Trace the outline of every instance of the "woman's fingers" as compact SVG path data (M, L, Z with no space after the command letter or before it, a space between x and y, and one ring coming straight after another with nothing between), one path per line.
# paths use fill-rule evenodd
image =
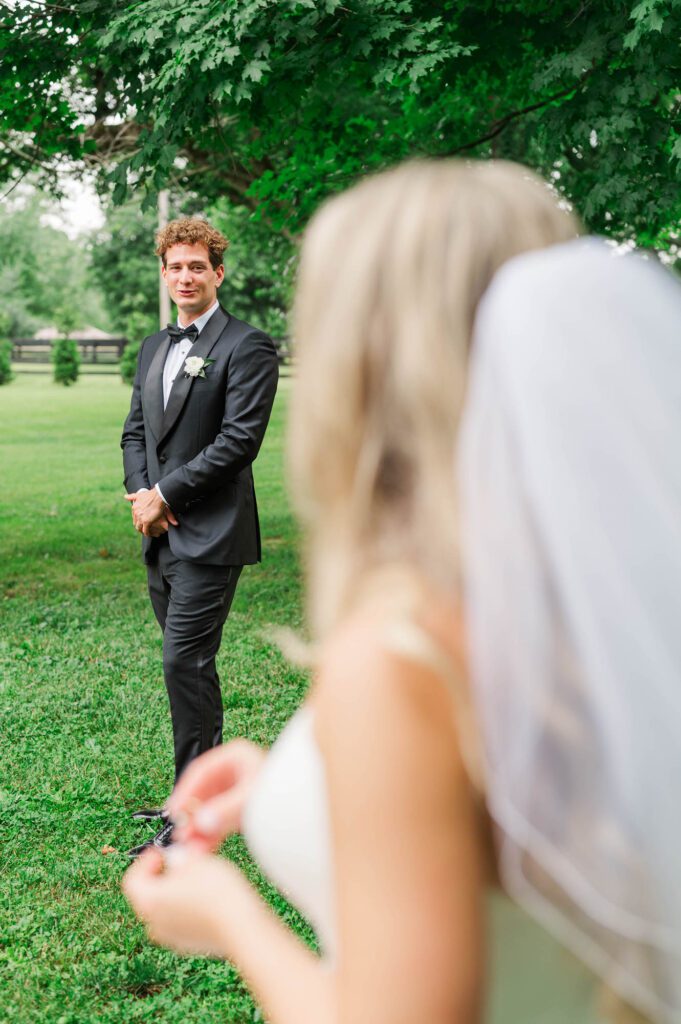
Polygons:
M224 956L222 923L226 905L225 894L238 876L236 869L217 858L204 855L195 845L178 845L172 844L163 856L156 850L150 856L146 853L128 870L123 880L123 890L134 911L144 923L149 937L155 942L184 953L217 956Z
M226 836L241 830L241 824L245 793L244 787L240 785L203 803L194 813L184 816L180 815L180 822L177 828L177 841L182 842L194 842L206 850L214 850Z
M168 801L166 807L172 818L182 811L187 811L192 803L198 801L202 802L215 796L234 784L236 777L236 759L233 744L229 743L206 752L191 763L182 775Z
M191 763L182 776L167 803L166 807L171 817L176 820L183 815L193 815L200 805L228 791L246 776L251 776L257 772L265 753L257 746L245 740L236 740L205 753Z
M162 853L153 847L145 851L126 872L122 881L122 887L125 895L138 914L144 918L144 910L156 879L162 875L164 863Z

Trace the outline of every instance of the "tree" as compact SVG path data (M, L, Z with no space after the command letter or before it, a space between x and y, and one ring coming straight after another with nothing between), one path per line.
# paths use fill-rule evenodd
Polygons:
M681 3L677 0L553 0L470 0L264 0L216 5L209 0L147 0L133 5L121 0L69 0L64 4L27 2L3 13L5 41L0 56L7 77L0 82L0 133L6 141L0 169L10 181L32 168L53 184L60 159L100 167L100 180L120 202L129 187L190 189L205 202L224 197L253 211L289 238L297 234L321 199L366 173L411 155L501 156L523 161L549 176L585 216L590 228L618 237L635 237L647 244L668 245L681 217L679 182L681 102L679 98Z
M225 279L219 291L220 301L235 315L264 329L275 339L284 338L288 333L288 313L292 296L297 253L297 247L284 236L275 232L269 224L261 220L253 220L244 207L232 205L228 200L222 199L206 210L206 216L228 239L230 244L225 256Z
M150 211L142 211L138 201L128 203L118 208L108 205L105 211L106 218L105 225L91 240L92 276L104 298L113 329L133 341L158 330L158 312L159 278L158 261L154 254L154 237L157 226L155 214Z
M73 328L94 324L105 329L108 325L99 290L90 278L90 256L86 240L73 240L62 231L43 222L52 212L49 202L39 194L31 192L6 204L0 223L0 268L5 280L11 281L11 288L3 304L4 333L9 337L30 337L36 329L53 324L60 306L67 305L74 317Z

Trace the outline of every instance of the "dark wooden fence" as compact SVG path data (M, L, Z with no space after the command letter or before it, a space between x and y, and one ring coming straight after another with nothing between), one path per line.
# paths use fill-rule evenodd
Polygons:
M75 339L83 362L88 363L114 363L118 362L128 342L126 338L113 338L109 339ZM29 338L12 340L12 360L19 362L50 363L51 359L51 351L54 344L52 340ZM289 338L275 340L278 359L281 365L290 364L292 359L292 348Z
M118 361L127 343L127 338L112 338L108 339L75 339L83 363L93 363L104 362L113 363ZM12 340L12 359L19 362L28 362L45 363L50 362L53 341L49 340L31 338L25 339Z

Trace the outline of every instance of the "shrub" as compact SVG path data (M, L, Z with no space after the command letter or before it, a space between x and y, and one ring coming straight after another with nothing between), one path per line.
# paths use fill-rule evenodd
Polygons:
M123 351L119 364L119 368L122 379L126 384L132 385L136 371L138 355L141 344L141 340L136 341L129 341Z
M52 359L54 366L54 381L67 386L78 380L80 366L80 358L76 343L73 339L64 337L56 340L52 350Z
M132 385L136 371L138 355L142 340L156 329L154 322L148 315L140 310L132 310L125 319L124 330L125 336L129 339L121 357L119 367L122 379L125 383Z
M11 344L7 341L0 341L0 385L8 383L13 379L13 374L11 366Z

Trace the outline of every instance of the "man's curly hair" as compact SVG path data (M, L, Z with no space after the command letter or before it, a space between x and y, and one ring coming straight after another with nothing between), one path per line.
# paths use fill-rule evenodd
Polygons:
M216 229L200 218L181 218L169 222L166 226L159 230L156 236L156 255L160 257L165 267L166 263L166 252L171 246L181 244L193 245L199 243L206 246L213 269L217 269L223 262L223 255L229 244L228 240Z

